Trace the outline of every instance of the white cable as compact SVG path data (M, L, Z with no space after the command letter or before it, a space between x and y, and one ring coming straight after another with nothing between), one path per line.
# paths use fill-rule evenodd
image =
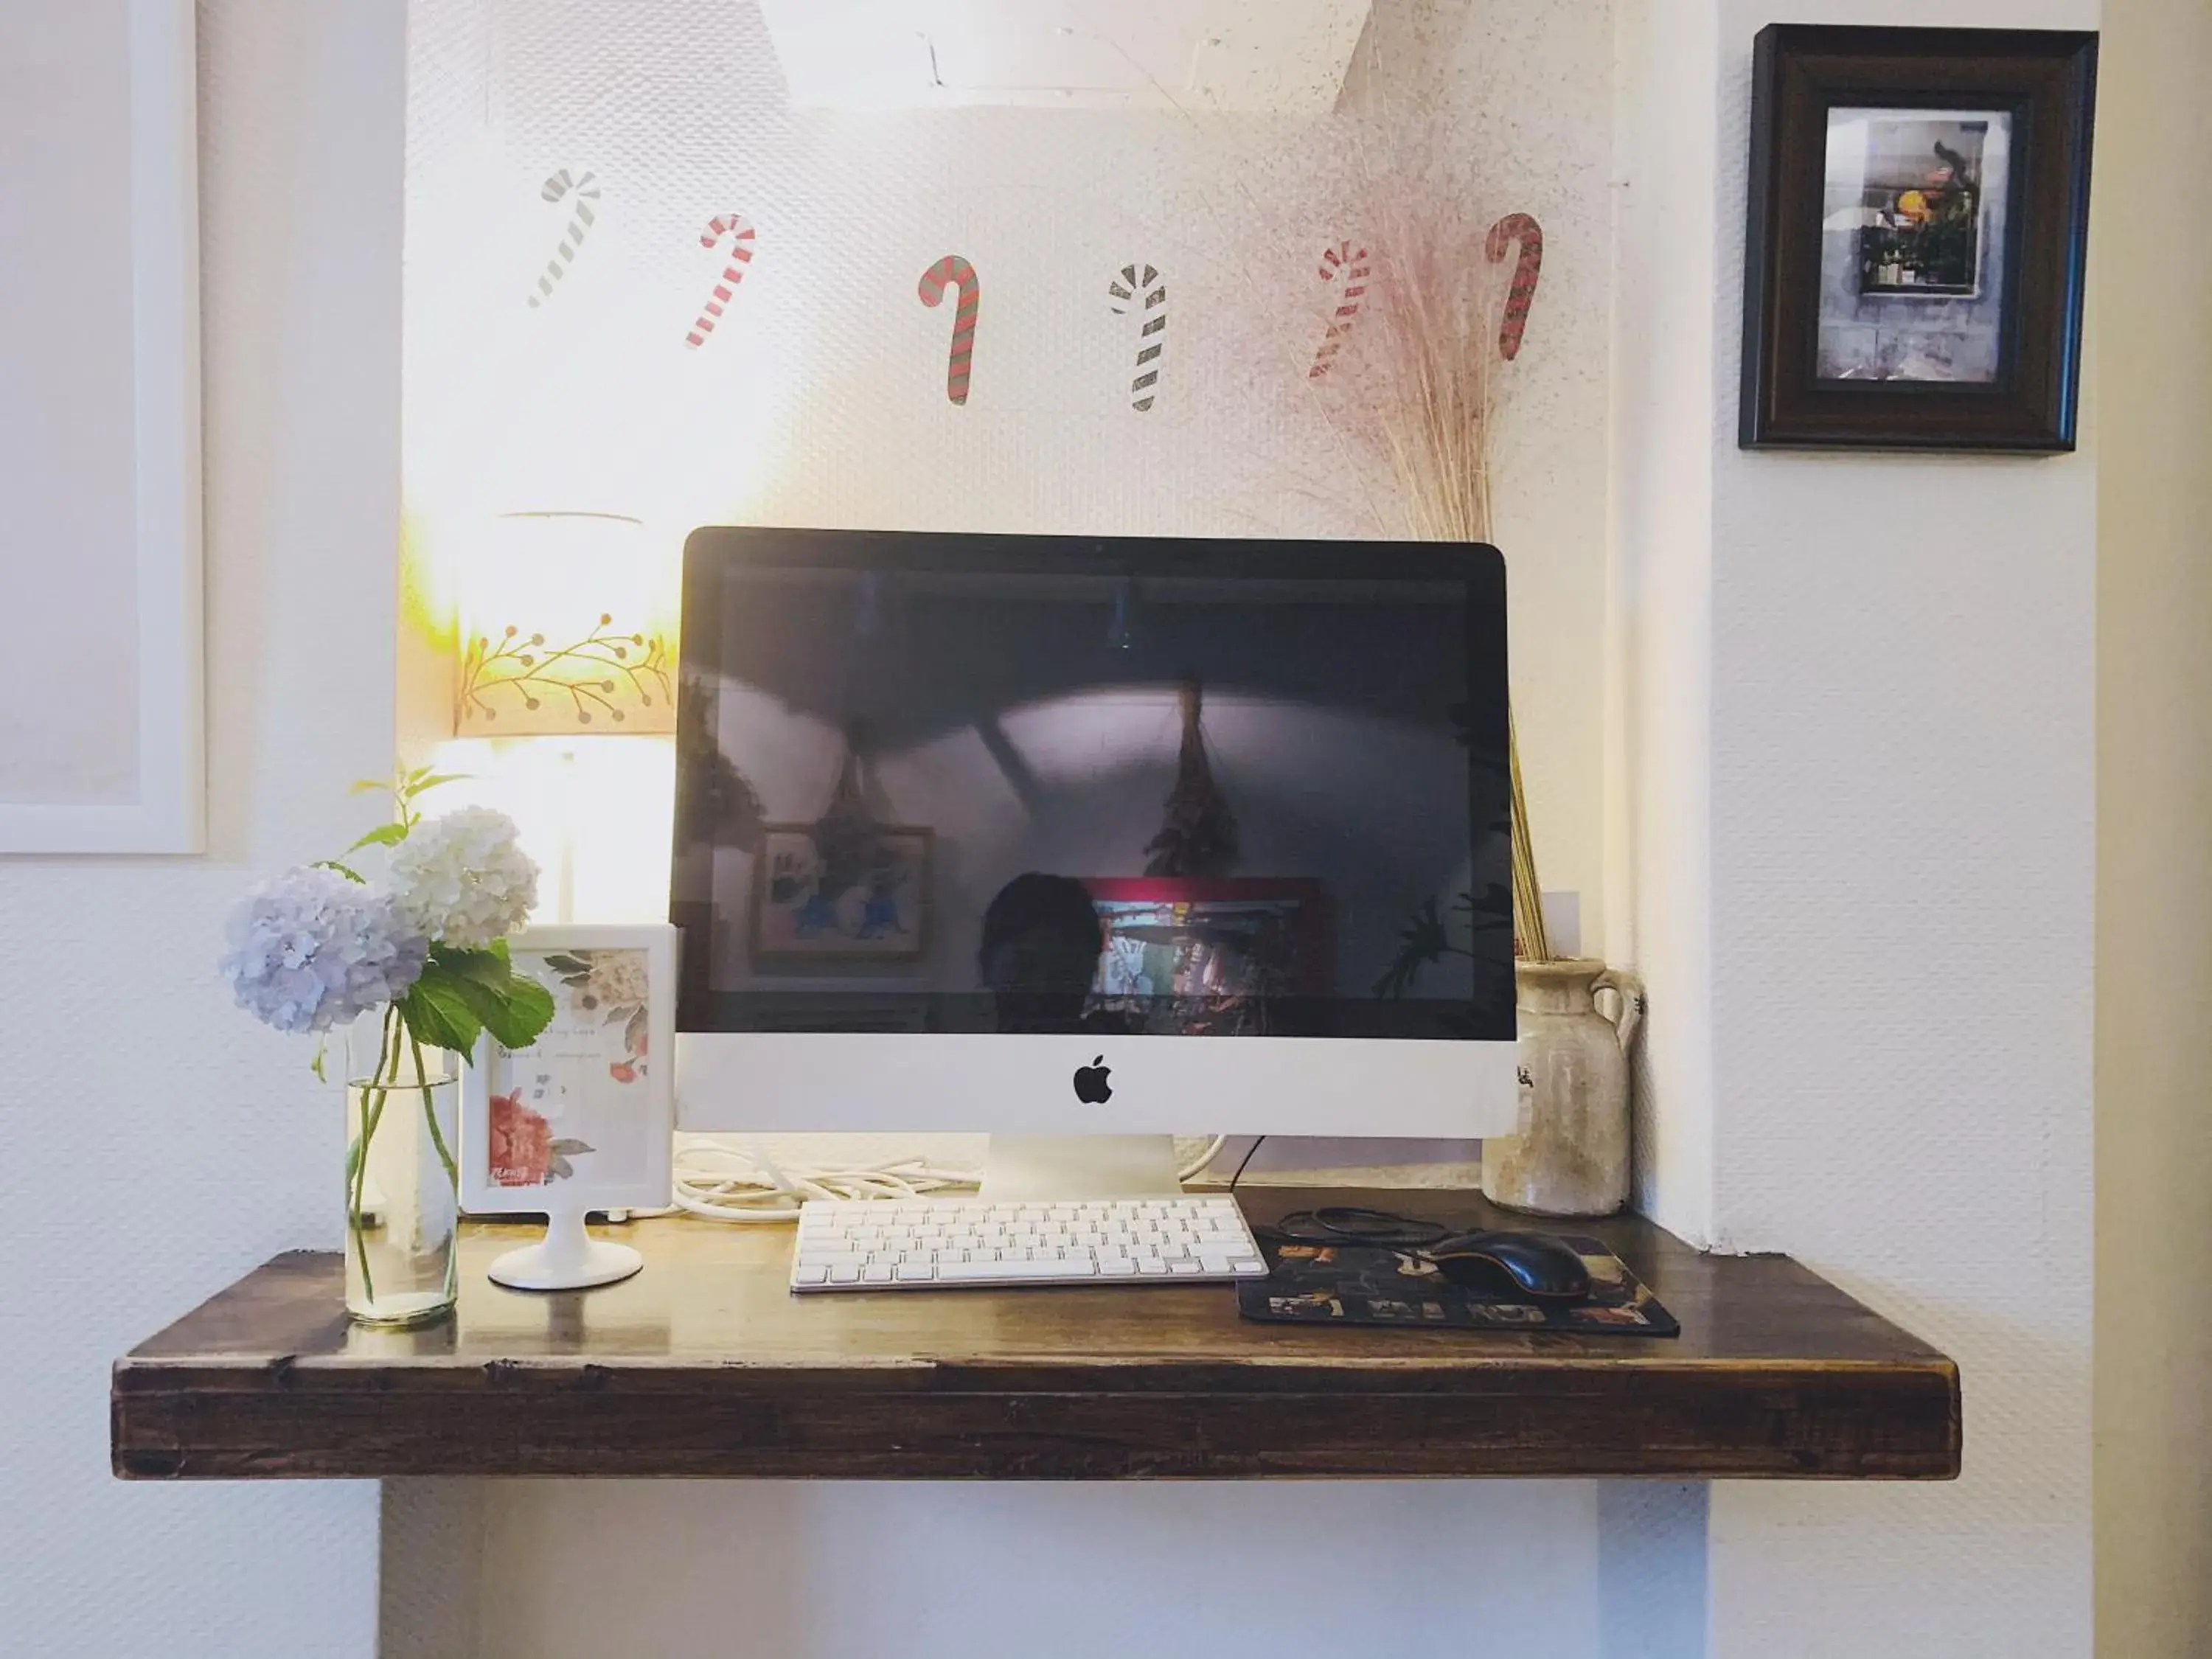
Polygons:
M780 1164L752 1137L678 1133L673 1165L675 1207L703 1218L749 1224L782 1224L794 1222L805 1200L908 1199L980 1185L980 1171L943 1168L919 1157L875 1164ZM1218 1134L1178 1170L1178 1179L1188 1181L1208 1167L1227 1140Z
M674 1194L678 1207L706 1218L746 1224L787 1224L796 1219L800 1204L808 1199L913 1198L979 1183L978 1172L942 1168L918 1157L880 1164L779 1164L755 1139L678 1133L674 1162Z
M1179 1168L1177 1176L1179 1182L1188 1182L1206 1170L1220 1152L1228 1139L1227 1134L1218 1134L1212 1137L1200 1152L1191 1161Z

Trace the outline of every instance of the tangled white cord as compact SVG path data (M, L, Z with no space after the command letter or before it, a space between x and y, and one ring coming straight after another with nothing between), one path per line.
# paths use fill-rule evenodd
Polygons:
M796 1219L800 1204L810 1199L908 1199L977 1184L979 1172L941 1168L920 1157L884 1164L781 1164L752 1138L678 1134L674 1161L674 1197L678 1208L710 1219L743 1223L785 1224Z
M873 1164L779 1164L754 1138L678 1133L674 1158L675 1207L705 1218L732 1223L781 1224L794 1221L806 1200L908 1199L979 1185L980 1171L944 1168L921 1158ZM1212 1136L1200 1152L1179 1169L1179 1178L1188 1181L1206 1167L1225 1143L1226 1136Z

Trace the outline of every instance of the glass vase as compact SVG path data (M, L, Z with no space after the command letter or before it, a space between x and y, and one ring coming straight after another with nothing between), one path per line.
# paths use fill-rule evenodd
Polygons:
M363 1018L349 1033L346 1074L346 1154L344 1168L345 1302L349 1316L364 1324L393 1328L426 1323L450 1314L457 1297L459 1079L451 1054L416 1043L391 1010Z

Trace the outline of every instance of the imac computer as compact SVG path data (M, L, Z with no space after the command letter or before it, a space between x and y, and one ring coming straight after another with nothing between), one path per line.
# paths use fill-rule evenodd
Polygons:
M1473 1137L1512 1132L1516 1109L1505 614L1503 559L1487 545L1123 538L710 527L691 534L685 551L672 917L683 933L676 1062L680 1126L690 1130L988 1131L984 1196L1118 1197L1175 1190L1173 1133Z

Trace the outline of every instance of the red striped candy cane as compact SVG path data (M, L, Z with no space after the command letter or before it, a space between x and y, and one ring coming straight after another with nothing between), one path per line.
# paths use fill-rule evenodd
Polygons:
M1318 274L1325 282L1342 275L1343 285L1337 306L1309 372L1309 379L1319 379L1327 373L1361 307L1369 274L1369 251L1346 241L1324 250Z
M600 191L592 172L586 171L580 179L573 178L569 169L562 168L549 177L542 187L543 198L550 204L558 204L574 190L574 199L571 217L555 254L538 279L537 293L529 298L531 307L538 307L550 298L558 282L564 276L596 216L592 204L599 198Z
M1131 384L1132 407L1140 412L1153 407L1164 343L1165 289L1155 268L1146 264L1140 268L1133 263L1121 268L1118 276L1109 281L1109 307L1115 315L1127 314L1141 293L1143 321L1140 327L1136 374Z
M958 292L948 362L947 397L954 404L964 404L968 396L979 306L979 283L974 265L961 255L948 254L925 270L918 283L919 298L927 307L938 307L948 285L957 286Z
M754 228L744 216L732 214L712 218L700 240L702 246L712 251L724 234L732 235L731 261L714 286L686 341L691 348L699 348L723 313L753 256Z
M1517 241L1520 251L1510 283L1500 326L1498 346L1502 358L1510 361L1517 356L1539 277L1542 254L1542 233L1537 222L1527 213L1514 213L1501 219L1488 230L1486 246L1486 258L1492 264L1502 263L1510 247Z

